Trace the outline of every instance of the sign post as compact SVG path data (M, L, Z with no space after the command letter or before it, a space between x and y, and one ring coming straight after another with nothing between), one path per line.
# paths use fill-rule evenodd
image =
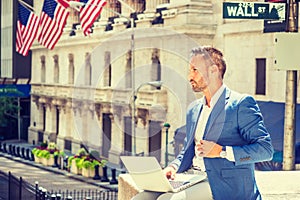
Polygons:
M297 70L287 70L286 75L286 99L285 108L284 131L284 135L283 158L283 170L295 170L295 130L296 128L295 117L297 101ZM297 3L293 0L288 0L288 27L286 32L297 32L297 18L298 8Z

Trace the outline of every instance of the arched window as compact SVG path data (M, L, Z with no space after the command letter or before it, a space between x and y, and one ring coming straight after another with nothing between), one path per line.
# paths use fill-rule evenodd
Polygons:
M91 62L91 54L87 52L85 56L85 80L84 78L85 82L85 85L91 85L91 73L92 69Z
M70 84L74 84L74 55L70 53L68 56L69 60L69 76L68 83Z
M105 64L104 75L104 86L111 86L111 78L112 74L110 73L112 73L111 64L111 54L108 50L107 52L106 50L104 60Z
M46 74L45 61L45 57L43 54L41 57L40 55L41 67L41 83L45 83L46 81Z
M152 56L151 60L152 58L151 74L151 80L154 81L161 81L161 65L159 57L160 57L160 53L159 49L155 48L155 50L154 48L152 52Z
M59 60L58 62L59 56L58 55L54 55L53 57L54 61L54 83L59 83Z

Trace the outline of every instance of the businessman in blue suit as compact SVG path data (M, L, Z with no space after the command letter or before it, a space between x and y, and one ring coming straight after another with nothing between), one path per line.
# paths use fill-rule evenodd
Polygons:
M263 117L259 108L253 97L245 94L241 94L231 90L223 83L223 79L226 69L226 63L221 51L212 47L205 46L192 49L189 68L189 80L194 92L202 92L203 98L197 100L191 104L187 112L186 125L186 136L183 149L176 158L164 171L168 178L173 178L177 173L181 173L193 170L200 170L206 172L213 199L218 200L256 200L261 199L261 195L259 191L255 180L254 171L256 162L271 160L273 155L273 149L270 136L264 124ZM201 196L202 191L195 191L194 195Z

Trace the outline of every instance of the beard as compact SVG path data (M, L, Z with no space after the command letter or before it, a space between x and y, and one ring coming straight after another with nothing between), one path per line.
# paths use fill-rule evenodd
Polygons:
M200 85L195 82L196 81L191 80L190 83L193 91L196 92L203 92L207 87L208 86L203 84L203 86Z

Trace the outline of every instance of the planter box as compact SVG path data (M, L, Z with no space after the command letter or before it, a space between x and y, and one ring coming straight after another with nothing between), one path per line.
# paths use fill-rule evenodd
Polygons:
M42 162L43 165L46 166L50 166L54 165L54 157L50 157L49 159L43 158L41 158Z
M88 168L83 168L82 171L82 176L87 177L94 177L95 175L95 169L90 169L92 168L86 169Z
M42 163L42 158L40 158L35 155L34 156L34 161L37 163Z
M83 168L82 171L82 176L87 177L94 177L95 175L95 169L89 169ZM100 166L98 172L99 170L99 176L103 176L103 168L101 167Z
M75 160L72 160L71 167L70 172L71 170L71 174L72 173L80 175L82 174L82 169L79 169L77 168Z

